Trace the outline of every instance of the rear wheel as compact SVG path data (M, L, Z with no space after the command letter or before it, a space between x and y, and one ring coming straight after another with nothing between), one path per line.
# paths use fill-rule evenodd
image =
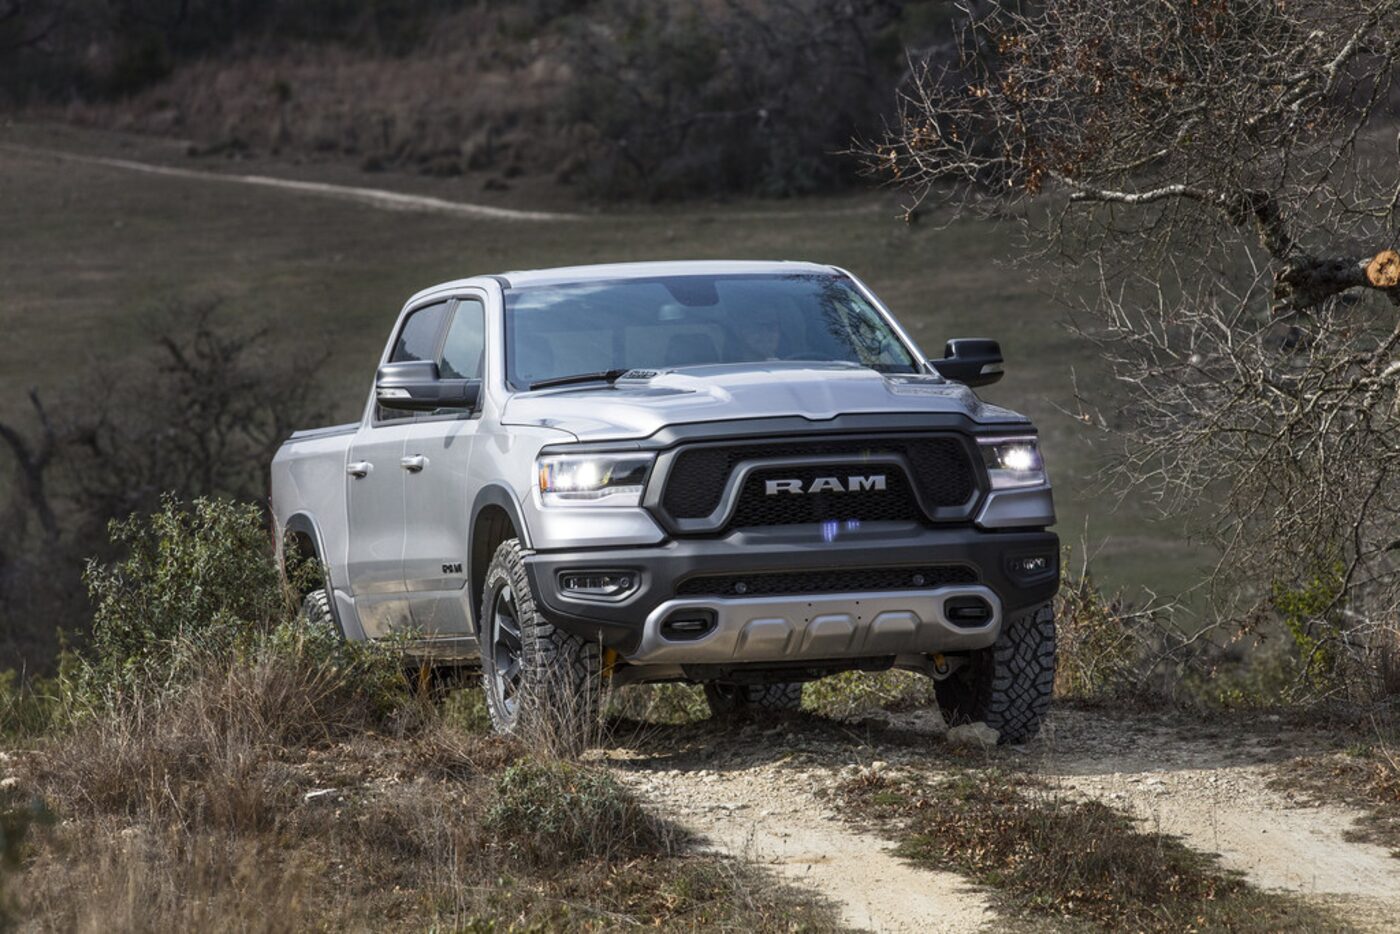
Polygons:
M738 684L723 682L712 682L704 684L704 693L713 717L721 717L754 711L792 711L800 708L803 689L802 682L759 685Z
M330 595L324 587L313 591L304 598L301 609L301 617L306 624L311 627L323 627L336 635L343 640L344 635L335 618L330 603Z
M538 611L525 569L522 548L517 539L508 539L498 547L486 572L480 618L481 667L488 712L494 728L500 733L521 734L573 751L583 747L599 714L600 646L552 626Z
M1055 667L1055 624L1052 604L1043 604L1005 620L995 645L972 654L966 664L936 684L936 695L944 717L950 726L982 721L997 731L1000 743L1020 743L1036 737L1051 700Z

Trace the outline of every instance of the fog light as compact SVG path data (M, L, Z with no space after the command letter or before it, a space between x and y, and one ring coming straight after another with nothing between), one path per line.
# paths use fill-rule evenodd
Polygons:
M560 589L568 595L599 598L615 598L626 594L633 590L636 584L636 577L632 572L612 571L563 572L559 577Z
M944 604L945 618L955 626L972 628L984 625L992 619L993 613L991 605L980 597L970 596L948 598Z
M716 628L717 619L713 611L702 608L678 610L662 622L660 630L663 637L671 641L693 641L704 637Z
M1032 575L1042 573L1050 569L1049 560L1047 556L1035 556L1013 559L1012 566L1015 572L1026 575Z

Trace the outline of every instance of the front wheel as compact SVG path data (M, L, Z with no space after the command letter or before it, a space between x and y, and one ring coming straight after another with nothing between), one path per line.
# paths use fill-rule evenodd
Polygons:
M503 542L494 554L484 579L480 639L483 685L489 717L497 733L518 734L573 752L582 749L598 719L600 678L600 646L554 627L539 613L524 566L523 550L517 538Z
M1053 608L1050 603L1017 614L1005 621L996 641L991 647L973 653L965 665L934 685L939 705L949 726L982 721L997 731L1000 743L1020 743L1035 737L1050 703L1054 683L1056 634Z
M733 716L744 712L763 711L775 712L796 710L800 708L803 688L803 683L778 683L762 685L749 685L719 682L712 682L704 684L704 691L712 716L719 717Z

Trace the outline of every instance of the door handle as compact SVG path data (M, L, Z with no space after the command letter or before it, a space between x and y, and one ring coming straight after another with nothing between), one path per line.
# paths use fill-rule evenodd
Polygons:
M363 478L371 472L373 466L372 463L365 461L359 462L352 462L348 464L346 470L349 475L356 478Z
M427 457L420 455L404 456L400 462L402 467L411 472L418 472L424 469L428 462Z

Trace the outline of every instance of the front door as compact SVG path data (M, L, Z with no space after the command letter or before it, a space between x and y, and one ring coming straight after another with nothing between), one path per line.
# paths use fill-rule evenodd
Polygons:
M416 427L414 413L382 408L372 398L364 422L352 441L347 460L347 503L349 524L347 574L358 617L367 637L376 639L414 628L404 571L405 511L405 448ZM440 302L414 310L406 317L390 353L388 363L436 358L450 305Z
M412 421L362 427L351 443L347 465L349 536L347 573L360 622L368 638L380 638L410 628L411 619L403 575L404 515L404 472L399 465Z
M477 412L443 410L419 416L403 457L410 466L405 478L406 536L404 546L404 573L415 625L425 637L461 640L474 636L467 573L469 566L469 509L473 492L468 473L472 448L481 421ZM456 301L438 360L439 374L444 379L481 379L483 375L484 307L479 299L465 297Z

